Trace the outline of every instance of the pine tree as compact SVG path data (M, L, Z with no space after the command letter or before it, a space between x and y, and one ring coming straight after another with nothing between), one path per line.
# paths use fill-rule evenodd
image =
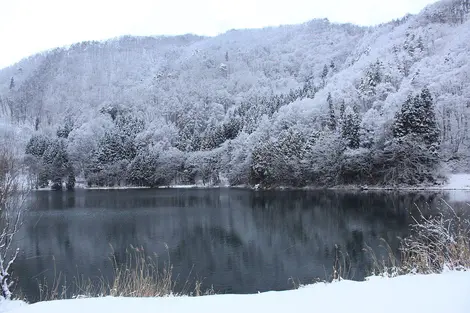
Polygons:
M329 107L329 121L328 125L330 130L333 131L335 131L337 127L337 123L334 109L333 100L331 94L332 93L329 93L327 98L327 102Z
M428 146L436 148L439 144L439 131L436 120L434 109L434 102L431 94L428 88L424 88L421 93L419 98L420 116L419 115L420 120L418 131L423 137L425 142Z
M394 123L392 127L393 134L395 138L400 138L412 134L416 135L423 139L426 145L435 149L439 146L439 132L434 111L434 105L432 96L428 88L424 88L419 95L413 97L410 95L402 106L401 110L397 112Z
M335 71L336 67L333 60L330 62L330 67L331 71Z
M29 141L26 146L26 151L25 149L26 154L32 155L36 157L42 157L47 149L51 143L49 139L49 138L46 137L42 135L34 135Z
M301 90L301 98L308 98L313 99L315 95L316 91L316 89L314 85L314 76L307 78Z
M134 185L141 186L149 186L154 187L158 185L158 181L155 180L155 176L158 168L158 155L145 150L139 153L130 164L128 170L127 176L126 178L128 182Z
M116 162L120 160L130 160L134 158L136 153L134 143L126 137L116 133L109 133L108 131L105 135L100 144L100 147L98 153L98 161L102 164L111 164Z
M327 77L329 72L328 66L325 63L323 70L322 71L321 77L324 82Z
M413 99L411 95L409 95L406 101L402 104L401 110L396 113L394 123L392 127L393 136L396 138L400 138L405 136L409 134L412 130L412 113Z
M345 108L346 110L345 101L343 100L341 100L340 109L340 119L343 120L344 118Z
M351 107L346 107L342 128L342 137L346 142L348 148L353 149L358 149L360 145L360 139L359 135L360 129L360 121L358 113L354 111Z
M115 120L115 123L117 128L121 134L121 135L133 138L145 128L145 124L143 120L130 114L119 114Z
M74 171L72 167L70 165L67 170L68 174L67 175L66 189L70 191L74 189L75 187L76 180Z
M69 163L68 156L66 151L65 142L62 140L56 140L51 144L45 152L43 158L44 162L47 166L48 170L48 178L53 182L52 189L55 190L62 190L62 181L66 174Z
M68 117L64 119L64 124L63 126L59 126L56 132L57 137L62 138L68 138L69 135L72 130L73 130L74 124L73 120L69 117Z
M10 81L10 85L9 88L11 91L14 87L15 89L15 82L13 76Z
M376 62L370 65L365 75L361 80L359 88L363 97L367 97L370 96L375 95L376 91L376 87L382 82L383 70L383 65L381 61L377 60Z

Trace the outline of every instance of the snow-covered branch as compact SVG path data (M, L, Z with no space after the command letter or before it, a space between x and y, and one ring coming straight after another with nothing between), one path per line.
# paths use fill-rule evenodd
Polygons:
M6 299L10 299L12 295L10 289L14 282L11 278L11 268L19 253L19 249L12 250L13 239L21 227L23 214L25 207L25 191L20 184L20 164L17 158L9 149L5 144L0 150L0 280L1 292L0 297Z

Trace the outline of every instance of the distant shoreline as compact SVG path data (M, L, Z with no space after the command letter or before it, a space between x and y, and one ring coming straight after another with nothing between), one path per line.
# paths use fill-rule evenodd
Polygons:
M356 185L342 185L327 187L312 186L298 187L283 186L269 187L263 187L259 185L250 186L248 185L234 185L236 186L223 185L219 186L215 185L204 185L200 184L182 185L174 185L153 187L139 186L126 186L104 187L87 187L86 184L81 183L76 185L75 190L121 190L144 189L218 189L222 188L233 189L260 190L326 190L349 191L431 191L435 192L442 191L470 191L470 174L460 174L453 174L449 175L446 182L444 182L440 185L422 185L408 186L404 185L400 186L378 186ZM39 189L32 189L36 191L51 191L51 188L41 188Z

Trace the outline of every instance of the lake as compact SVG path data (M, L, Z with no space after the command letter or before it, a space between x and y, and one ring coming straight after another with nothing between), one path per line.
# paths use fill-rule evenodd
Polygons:
M171 262L178 289L187 282L202 281L203 290L212 287L218 293L254 293L260 291L291 289L297 283L309 283L330 278L338 251L347 256L347 277L361 281L372 265L366 248L370 247L380 258L387 254L382 239L386 240L394 252L398 252L399 238L409 234L412 217L419 217L418 206L424 211L433 213L441 198L461 208L470 197L466 192L457 196L441 193L420 192L412 193L321 191L257 191L238 189L132 189L127 190L78 190L74 192L36 191L31 196L31 206L21 230L16 239L21 252L14 266L14 275L19 278L18 287L31 302L39 298L38 282L46 279L50 285L59 272L72 285L72 278L78 276L89 277L110 276L112 272L110 257L113 250L117 262L124 262L127 250L131 245L141 247L149 254L157 253L160 264ZM69 286L69 293L74 294L73 286Z

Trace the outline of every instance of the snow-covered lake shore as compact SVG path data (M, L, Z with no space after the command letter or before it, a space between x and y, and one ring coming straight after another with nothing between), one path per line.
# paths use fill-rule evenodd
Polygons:
M470 191L470 174L463 173L461 174L452 174L448 176L447 182L440 185L427 185L405 186L377 186L355 185L348 185L328 187L318 187L310 186L299 188L294 187L280 186L272 188L261 188L257 186L240 185L238 186L193 184L189 185L173 185L156 187L155 189L212 189L225 188L248 189L256 190L260 189L289 190L333 190L356 191L360 190L381 191ZM76 189L87 190L110 190L153 189L149 187L139 186L126 186L104 187L88 187L84 184L76 185ZM38 189L35 191L50 191L50 188L43 188L42 189Z
M23 313L68 313L137 312L141 313L152 312L178 313L197 312L222 312L226 313L255 312L283 313L293 311L340 313L348 312L417 313L421 312L432 313L450 312L455 313L470 313L470 272L460 272L452 271L441 274L425 275L410 275L393 278L373 277L364 282L342 281L329 284L320 283L303 287L297 290L245 295L221 295L197 297L132 298L114 298L110 297L53 301L49 302L41 302L30 305L17 301L0 303L0 312Z

